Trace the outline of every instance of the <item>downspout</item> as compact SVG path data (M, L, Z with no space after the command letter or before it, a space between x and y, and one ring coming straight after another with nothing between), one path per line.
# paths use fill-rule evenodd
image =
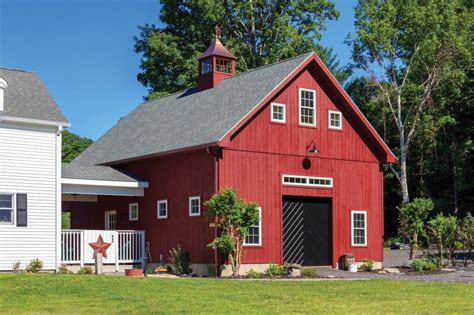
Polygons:
M214 193L217 193L219 190L219 166L220 148L218 147L207 147L207 153L212 155L215 159L214 168ZM216 277L218 274L218 269L219 265L218 258L218 250L216 246L214 249L214 255L215 265ZM214 219L214 238L217 238L218 234L217 227L217 215Z

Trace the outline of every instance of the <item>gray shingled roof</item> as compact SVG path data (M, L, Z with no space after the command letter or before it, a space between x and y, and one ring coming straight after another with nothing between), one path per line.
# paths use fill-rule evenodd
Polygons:
M308 53L303 55L264 67L249 71L222 81L217 87L202 91L191 89L152 101L141 104L115 125L73 161L82 164L101 164L149 155L217 142L268 94L308 57L312 53Z
M135 182L144 181L134 175L130 174L118 169L109 166L87 165L81 165L77 163L62 163L62 179L74 179L97 180L114 181Z
M4 68L0 68L0 77L3 77L7 82L8 86L4 91L4 111L0 112L0 116L6 116L55 122L64 123L68 122L66 118L51 96L48 92L46 87L42 81L36 73L13 69Z

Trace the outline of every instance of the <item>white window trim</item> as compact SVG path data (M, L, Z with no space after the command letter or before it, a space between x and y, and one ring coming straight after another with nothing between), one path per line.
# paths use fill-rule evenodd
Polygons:
M157 203L157 219L167 219L168 217L168 200L166 199L164 200L158 200ZM166 206L166 215L160 215L160 204L165 204Z
M7 195L12 196L12 209L11 207L12 214L11 219L12 217L12 222L0 222L0 226L5 227L16 227L16 193L4 192L0 192L0 195ZM2 208L2 210L10 210L10 208Z
M189 197L188 209L189 215L190 216L200 216L201 214L201 200L200 196L191 196L193 197ZM192 201L194 200L198 200L199 204L199 212L197 213L193 213L191 212L192 208Z
M342 113L339 111L328 110L328 128L331 129L338 130L342 130ZM339 116L340 125L339 127L331 125L331 114L338 114Z
M303 126L307 126L316 127L316 120L317 116L316 109L317 108L316 103L316 91L312 89L303 88L299 88L298 91L298 119L299 125ZM313 92L314 96L313 112L314 114L313 124L303 123L301 118L301 91L306 91Z
M280 103L271 103L271 107L270 116L271 122L280 123L286 123L286 104ZM282 120L278 119L275 119L273 114L274 112L274 110L273 110L275 106L278 106L283 108L283 118Z
M259 221L258 225L259 231L259 243L253 244L247 244L244 237L244 239L243 246L250 247L255 247L262 246L262 235L263 237L262 230L262 208L260 207L258 208L259 214Z
M351 246L354 247L366 247L368 242L367 241L367 232L368 228L367 215L367 211L365 210L351 210L351 219L350 217L351 223ZM364 232L364 240L365 240L364 244L355 244L354 241L354 214L363 214L364 216L365 225Z
M139 215L139 208L138 203L130 203L129 206L129 221L138 221ZM136 218L132 218L131 213L132 215L132 211L131 210L133 206L136 206L137 208L137 216Z
M314 187L329 188L333 188L333 178L323 177L302 176L297 175L283 174L282 174L282 185L289 186L303 186ZM302 178L306 178L307 182L306 184L300 183L288 183L284 181L285 176L286 177ZM309 179L322 180L329 180L331 184L329 185L309 184Z

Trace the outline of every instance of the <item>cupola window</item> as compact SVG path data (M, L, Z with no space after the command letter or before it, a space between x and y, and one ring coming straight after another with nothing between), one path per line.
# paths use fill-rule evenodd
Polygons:
M216 71L219 72L228 73L232 73L232 61L230 60L220 58L216 58Z
M201 74L205 74L213 72L212 71L212 60L206 60L201 63Z

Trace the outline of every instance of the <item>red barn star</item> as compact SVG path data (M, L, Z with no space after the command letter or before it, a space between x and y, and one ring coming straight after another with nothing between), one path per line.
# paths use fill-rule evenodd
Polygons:
M94 258L96 257L97 253L101 253L104 258L107 258L106 250L111 246L111 243L105 243L101 235L99 233L99 237L97 241L93 243L89 243L89 244L92 248L94 251Z

